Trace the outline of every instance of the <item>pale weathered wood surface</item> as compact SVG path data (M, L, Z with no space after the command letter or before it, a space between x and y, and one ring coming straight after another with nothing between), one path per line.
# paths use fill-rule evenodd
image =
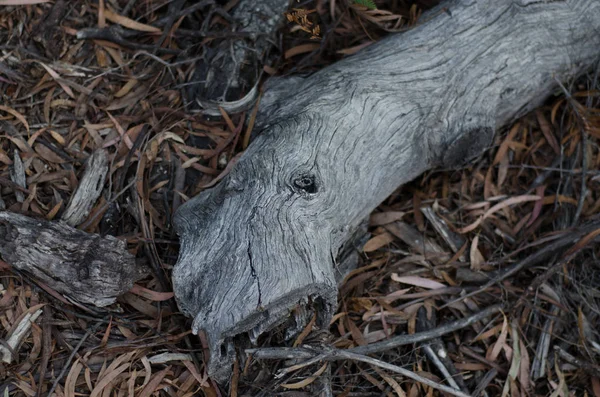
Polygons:
M230 367L232 338L240 334L257 335L282 321L296 304L317 306L321 326L325 327L337 304L336 269L335 259L339 249L360 222L396 188L435 166L461 166L491 143L496 130L542 103L556 89L556 79L565 81L588 68L600 54L600 0L533 1L529 0L451 0L421 18L422 24L408 32L388 38L307 78L272 81L266 90L257 122L259 135L226 178L218 186L195 197L179 209L175 221L182 243L179 261L174 270L174 289L180 308L194 318L193 331L206 330L211 351L210 374L225 379Z
M102 192L106 176L108 172L108 157L105 149L99 149L92 154L88 159L86 163L85 170L75 192L71 198L61 219L63 221L69 225L74 227L79 225L86 219Z
M0 258L15 268L28 273L51 288L63 294L75 301L102 307L115 303L116 297L131 289L134 282L142 278L148 273L146 269L135 261L135 257L128 252L124 242L111 236L104 237L79 230L60 222L52 222L6 211L0 211Z

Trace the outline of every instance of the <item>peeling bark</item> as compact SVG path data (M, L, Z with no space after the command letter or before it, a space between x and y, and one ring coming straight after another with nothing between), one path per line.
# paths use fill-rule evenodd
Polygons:
M234 337L259 334L284 321L296 305L317 305L320 326L326 327L337 305L336 258L340 249L364 218L395 189L433 167L459 167L482 152L493 140L494 131L541 104L555 89L556 79L567 80L587 69L598 58L600 45L600 2L593 0L537 1L525 0L449 0L422 17L423 23L406 33L389 37L307 78L272 79L266 88L255 127L261 132L226 178L216 187L202 193L179 208L174 221L182 243L179 260L173 272L174 289L181 311L194 318L193 331L206 330L211 354L208 373L224 381L228 376L232 359L230 346Z

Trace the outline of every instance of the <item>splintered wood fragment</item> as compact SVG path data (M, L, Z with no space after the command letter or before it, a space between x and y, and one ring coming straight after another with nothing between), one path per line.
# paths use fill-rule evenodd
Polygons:
M10 364L15 357L13 357L13 352L15 352L25 335L28 333L31 328L31 324L36 321L41 314L43 309L39 309L32 313L28 313L23 317L14 331L6 342L6 346L0 346L0 351L1 361L5 363Z
M60 222L50 222L43 219L36 219L6 211L0 211L0 257L15 268L27 272L51 288L75 301L102 307L114 303L117 297L132 288L134 282L142 278L145 274L143 267L136 263L134 256L127 251L124 242L111 236L103 237L78 230Z
M10 177L13 182L19 186L25 189L27 188L25 169L22 161L19 154L18 150L15 149L14 153L13 164L10 170ZM14 191L16 199L19 203L23 203L25 199L23 192L16 190Z
M74 227L82 223L86 218L101 194L105 178L108 171L108 159L107 154L103 149L99 149L92 154L87 162L85 170L77 188L68 205L62 218L67 224Z

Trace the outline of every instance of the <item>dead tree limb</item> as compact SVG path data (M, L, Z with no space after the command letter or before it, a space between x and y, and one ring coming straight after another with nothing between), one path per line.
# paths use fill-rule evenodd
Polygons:
M596 0L449 0L421 19L426 22L403 34L394 35L307 78L273 80L265 90L256 126L260 133L230 173L218 186L197 196L179 208L175 221L182 243L180 257L174 271L174 289L181 309L194 318L193 331L206 330L211 351L210 374L226 379L232 360L229 346L236 335L257 335L282 322L296 305L316 306L321 326L325 327L337 304L336 259L339 249L362 220L396 188L432 168L461 166L480 153L491 143L496 130L541 104L556 89L557 80L571 79L593 64L600 52L600 3Z

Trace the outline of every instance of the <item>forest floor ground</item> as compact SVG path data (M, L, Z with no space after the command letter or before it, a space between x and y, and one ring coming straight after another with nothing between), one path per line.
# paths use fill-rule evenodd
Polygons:
M90 233L110 234L126 241L129 251L160 273L142 280L112 306L102 309L77 305L0 260L0 344L5 348L26 316L43 310L6 362L0 362L1 395L118 396L266 396L270 395L311 396L327 386L338 396L434 396L441 392L374 364L349 360L322 362L274 376L291 363L239 357L230 384L220 386L206 376L206 341L190 332L190 320L178 313L170 287L170 273L178 255L178 238L169 224L177 207L228 171L227 164L243 151L250 137L252 120L245 112L209 120L188 104L184 94L195 67L195 55L218 39L189 37L188 18L209 20L215 31L229 29L229 21L216 8L226 14L238 0L181 15L166 33L152 24L166 15L169 1L84 0L75 2L58 0L49 3L11 6L0 0L0 203L6 210L58 220L78 185L87 158L99 148L109 152L110 164L105 190L86 220L77 227ZM565 83L546 104L497 134L494 145L469 167L458 170L433 170L395 192L371 215L370 238L361 251L361 265L346 278L340 291L338 312L330 325L327 344L342 349L373 344L401 334L411 334L465 317L502 301L504 310L438 339L379 352L373 357L445 385L448 375L473 395L600 396L600 250L595 242L600 232L600 76L598 67L576 81ZM273 63L264 66L266 75L312 72L353 53L390 33L411 27L434 1L376 0L377 11L341 0L313 0L294 3L292 13L279 33ZM259 339L259 346L322 346L323 333L311 324L299 335L288 341L278 329ZM76 39L78 30L116 25L138 33L124 42ZM25 186L16 186L14 171L16 162L23 162ZM438 362L430 355L444 346L448 357ZM581 237L574 243L558 245L578 232ZM194 136L208 143L203 147L194 146Z

